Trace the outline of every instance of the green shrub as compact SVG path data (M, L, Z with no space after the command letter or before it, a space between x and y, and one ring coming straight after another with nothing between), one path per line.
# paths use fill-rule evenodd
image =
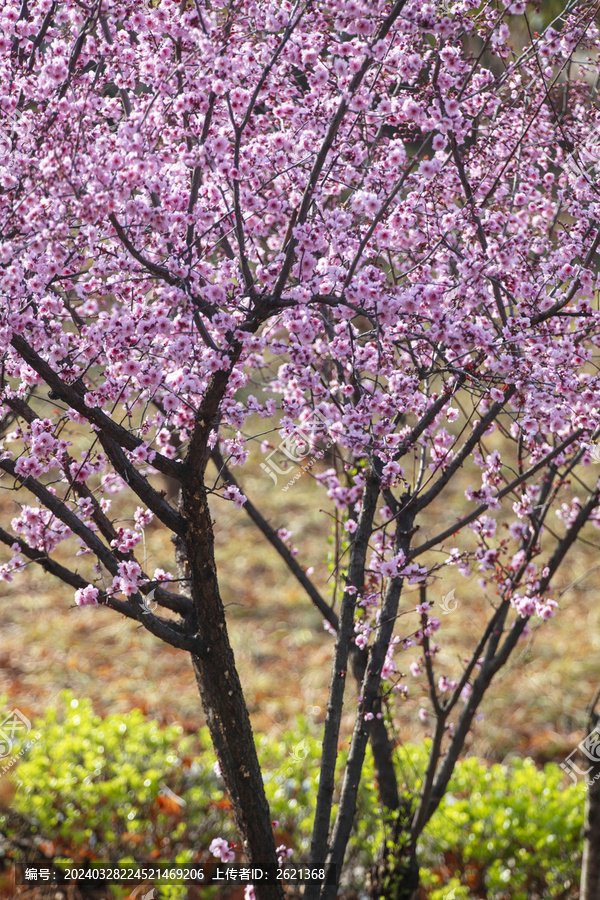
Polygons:
M490 900L509 897L513 900L531 900L576 896L581 866L581 841L585 782L561 787L563 773L557 764L549 763L540 771L530 759L512 759L509 764L487 766L475 757L458 763L442 804L431 820L419 848L421 864L430 871L424 875L424 881L433 886L443 872L446 876L449 887L453 877L479 891ZM431 900L441 900L442 895L434 892Z
M215 773L215 757L206 727L193 737L184 737L179 726L160 727L137 711L101 718L93 713L90 702L63 692L62 705L34 723L35 739L26 741L16 775L22 783L14 801L15 809L39 835L54 841L58 852L74 858L111 862L160 858L171 863L202 862L210 858L208 846L216 835L236 842L236 834L222 779ZM432 900L440 900L454 889L454 900L485 895L490 900L568 897L580 874L584 783L561 787L561 769L550 763L540 772L531 760L513 759L509 764L488 766L474 757L458 762L446 796L430 822L418 848L423 883ZM294 729L276 738L257 736L257 747L264 773L265 789L274 820L277 843L292 846L294 863L306 864L318 784L321 742L302 716ZM364 890L365 874L384 838L371 755L367 756L355 830L349 848L345 887ZM398 782L407 790L418 790L427 761L427 745L401 747L397 752ZM0 830L11 830L10 815L0 816ZM343 751L337 764L341 773L347 755ZM179 796L185 805L178 803L169 792Z
M218 803L223 800L222 783L213 770L215 759L206 729L194 740L183 738L180 726L160 727L137 710L124 715L112 715L102 719L93 713L90 701L76 699L68 692L64 692L59 710L48 709L43 720L34 722L34 730L41 737L30 742L16 773L22 783L15 800L15 807L39 833L59 842L65 852L93 851L95 858L116 860L125 854L145 856L160 847L172 860L178 850L187 846L198 821L209 842L217 834L234 836L233 828L218 809ZM169 791L182 798L187 806L175 802ZM193 746L196 755L189 757Z

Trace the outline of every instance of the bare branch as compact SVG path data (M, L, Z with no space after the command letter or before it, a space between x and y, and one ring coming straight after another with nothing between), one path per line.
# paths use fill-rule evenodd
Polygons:
M366 557L379 495L379 480L373 471L366 472L361 509L352 547L347 583L342 600L339 626L337 635L324 734L320 776L310 854L310 867L321 867L327 855L327 842L332 804L338 741L347 673L349 650L354 631L354 618L357 592L363 590ZM306 885L305 900L314 900L318 895L318 886Z
M337 631L339 623L338 617L331 607L327 604L306 573L293 556L276 531L266 520L251 501L247 498L243 508L250 518L281 557L286 565L309 596L315 606L331 626ZM226 482L239 488L238 483L225 462L218 446L212 450L211 457L219 472Z
M578 429L537 463L525 472L515 478L495 495L495 500L500 500L550 462L554 458L562 453L584 433L584 429ZM472 512L436 536L410 551L410 560L414 559L418 556L441 543L447 538L452 536L467 525L476 520L489 508L489 504L485 503L479 506Z

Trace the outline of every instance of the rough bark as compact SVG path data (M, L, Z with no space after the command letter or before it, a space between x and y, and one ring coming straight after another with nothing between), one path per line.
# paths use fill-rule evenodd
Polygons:
M350 561L347 584L343 597L335 649L323 743L319 784L311 845L310 868L322 868L329 848L328 838L334 787L340 724L341 720L348 662L353 633L356 592L363 589L366 556L379 494L378 480L371 470L366 475L361 508ZM320 887L315 883L306 885L305 900L316 900ZM335 887L331 885L331 891L335 894Z
M274 529L248 498L243 509L263 535L271 544L304 589L317 609L337 632L339 626L339 618L332 608L324 600L301 566ZM399 806L397 783L392 755L393 748L384 721L376 718L373 723L371 742L375 771L382 807L395 811ZM368 657L367 651L354 644L350 649L353 672L359 689L362 683ZM217 446L211 453L211 457L221 475L225 477L228 483L239 486ZM375 712L381 712L381 703L378 699Z
M600 760L597 753L598 744L594 743L590 747L584 758L584 770L590 769L586 776L587 780L584 820L584 842L580 891L580 900L600 900ZM600 717L595 711L595 707L600 691L596 696L590 710L588 734L591 734L598 725Z
M214 553L214 538L210 511L204 486L184 485L182 492L183 511L188 527L184 540L191 595L194 605L197 652L191 655L206 718L249 865L276 864L277 858L270 813L264 790L261 772L255 748L250 720L227 631L224 606L220 597ZM255 885L257 900L284 900L283 888L279 885Z
M373 900L411 900L419 886L419 870L415 844L411 836L411 823L414 810L414 803L410 797L404 796L400 802L399 808L394 816L389 816L386 822L386 835L376 861L372 867L368 879L369 897Z
M379 696L373 706L374 717L370 739L373 755L375 774L377 780L379 797L383 808L392 811L397 810L400 806L397 782L392 754L393 749L384 719L377 718L378 714L382 712L381 700ZM351 651L353 672L360 689L362 684L368 659L368 653L354 645Z
M356 810L356 804L366 748L371 732L371 719L364 718L376 707L380 694L381 672L392 635L402 588L402 577L396 576L389 581L385 592L380 620L374 644L370 647L351 744L346 765L338 810L330 842L330 847L325 868L334 867L339 877ZM398 516L394 548L396 552L408 553L411 538L414 533L414 514L407 503L408 497L404 496L402 500L405 504L403 512ZM322 900L332 900L336 893L333 885L326 885L321 894Z

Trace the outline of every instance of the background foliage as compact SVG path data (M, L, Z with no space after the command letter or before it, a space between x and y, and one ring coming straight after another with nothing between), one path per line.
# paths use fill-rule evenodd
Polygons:
M0 828L7 833L9 856L15 856L19 835L37 833L42 849L50 856L68 856L80 865L97 860L107 862L162 859L178 863L215 861L207 849L215 835L236 842L235 830L206 727L195 737L185 736L179 726L161 727L137 710L121 715L95 716L90 701L64 691L59 707L33 722L35 738L13 776L21 782L14 801L14 813L2 813ZM574 897L581 861L584 784L561 785L562 772L556 763L537 768L531 759L512 758L505 764L490 764L473 757L460 761L444 801L427 828L420 847L423 884L432 900L440 900L455 887L455 898L521 899ZM257 742L265 770L265 789L277 825L277 842L292 847L294 862L306 862L319 771L320 749L317 733L304 716L278 740L258 735ZM345 889L349 896L361 891L373 852L383 839L372 761L369 757L351 850ZM399 781L407 788L418 788L427 760L427 743L398 748L395 757Z

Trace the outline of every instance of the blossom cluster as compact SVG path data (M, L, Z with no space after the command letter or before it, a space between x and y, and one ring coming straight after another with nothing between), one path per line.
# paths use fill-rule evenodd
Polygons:
M9 2L0 9L0 394L2 483L34 492L11 516L0 579L11 580L37 553L50 557L63 542L78 555L112 560L105 594L130 598L149 582L139 558L145 530L156 517L171 528L179 513L163 480L220 458L239 473L239 488L218 463L213 491L240 511L248 506L242 480L260 452L310 426L310 440L318 449L310 469L350 550L359 539L368 472L375 472L381 496L366 555L364 586L359 584L353 641L364 651L380 628L383 597L396 585L421 591L450 566L511 606L513 617L553 617L551 531L539 518L551 502L564 535L583 515L598 528L600 514L577 495L577 479L594 471L590 447L600 432L600 378L595 362L600 344L597 264L599 201L594 174L568 165L566 146L585 148L600 125L592 88L600 42L595 19L567 12L559 28L548 27L518 56L511 41L510 17L522 15L525 3L485 4L464 0L445 5L409 0L388 28L382 28L392 5L386 0L307 2L241 0L227 21L214 3L111 1L96 19L79 0L34 1L21 9ZM441 627L431 608L411 601L402 607L412 621L390 641L382 677L397 676L396 649L425 644ZM569 115L556 121L561 78L575 49L580 54L569 92ZM444 502L456 473L466 472L460 511ZM78 605L96 605L101 589L89 571L90 584L76 591ZM413 510L419 521L405 542L400 523ZM114 496L130 512L125 522L110 511ZM290 531L283 527L278 536L294 558ZM451 691L457 682L444 676L438 690ZM423 672L423 656L410 666L414 676ZM484 42L486 54L475 59L472 48Z

